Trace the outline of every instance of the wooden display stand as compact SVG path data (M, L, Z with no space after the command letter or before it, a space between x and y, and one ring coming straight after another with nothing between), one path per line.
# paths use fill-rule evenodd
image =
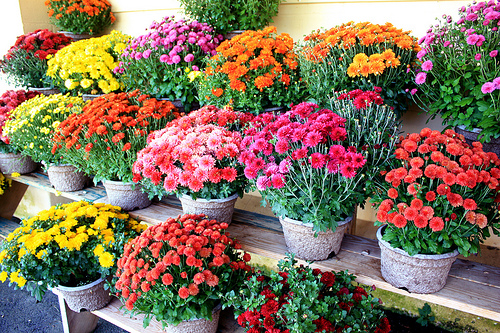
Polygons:
M357 277L357 282L427 302L433 303L500 322L500 268L459 259L453 265L445 287L439 292L432 294L415 294L393 287L382 278L380 271L380 250L376 241L346 233L339 255L330 259L313 263L311 267L329 271L347 270ZM272 265L284 258L287 251L279 222L276 218L236 209L231 224L228 229L231 236L237 238L245 251L267 258ZM77 314L69 312L63 305L64 301L60 299L65 333L78 333L91 332L95 326L93 316L100 317L130 332L146 332L142 327L142 321L140 317L131 318L120 311L121 302L116 299L102 309L90 313ZM144 209L128 213L133 217L150 224L156 224L164 221L170 217L175 217L182 213L180 202L174 197L169 197ZM104 188L94 187L82 191L60 194L74 200L106 201ZM40 174L31 174L11 179L18 183L42 188L50 192L54 192L45 176ZM219 325L219 331L224 333L245 332L235 322L231 316L226 314ZM161 325L153 320L147 332L161 332ZM13 207L1 207L6 211L10 211ZM14 199L9 199L5 202L16 203ZM10 194L16 197L15 193Z

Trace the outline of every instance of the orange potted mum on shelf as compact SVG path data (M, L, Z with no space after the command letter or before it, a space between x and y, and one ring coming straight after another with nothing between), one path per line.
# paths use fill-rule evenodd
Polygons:
M404 31L395 27L389 23L382 25L367 22L359 23L349 22L325 31L316 31L305 37L300 59L301 73L308 87L308 91L318 104L326 106L334 91L361 89L366 90L373 90L376 86L382 89L382 97L387 104L392 106L399 115L407 109L407 100L414 85L410 69L414 64L419 47L416 38L411 36L409 31Z
M133 314L145 314L144 327L148 326L154 316L168 332L196 332L216 333L221 306L231 305L227 295L232 291L237 292L252 269L247 263L251 255L238 251L242 246L226 232L228 224L206 219L205 215L183 215L176 218L170 218L165 222L150 227L124 247L124 255L117 261L118 267L113 283L118 296L124 303L127 310ZM194 330L191 324L199 326L203 323L208 326Z
M168 122L180 116L177 110L170 101L159 101L147 95L141 95L138 90L127 93L110 93L97 98L87 103L81 113L71 115L59 125L59 133L55 135L53 153L60 147L64 159L89 175L94 175L94 182L103 181L106 190L111 203L126 210L131 210L138 207L143 208L151 203L146 194L139 192L141 199L136 199L130 202L126 199L137 191L118 192L116 196L112 195L113 190L125 183L128 187L134 188L132 181L132 165L136 158L137 152L146 146L148 135L155 130L165 127Z
M376 233L382 250L382 274L386 280L398 287L405 287L411 292L427 293L437 291L443 287L450 267L458 254L466 256L480 252L479 244L492 233L500 235L500 227L498 211L500 199L500 160L496 154L483 151L481 143L475 141L471 147L465 142L464 137L449 129L443 133L425 128L419 133L408 134L397 146L392 167L385 175L385 181L379 185L379 190L374 199L378 206L377 225L387 224ZM438 265L433 264L429 267L428 276L420 275L420 279L415 279L416 274L400 274L401 267L388 263L385 259L396 256L392 252L403 254L401 262L408 269L410 259L430 260L433 255L441 256L444 261L442 266L447 268L440 279L437 275Z
M229 40L224 41L217 49L217 54L208 61L204 74L199 78L199 99L201 104L210 104L222 107L231 103L235 110L257 113L263 112L265 108L282 107L301 101L303 94L302 86L298 71L297 56L293 50L294 45L293 40L288 34L284 33L278 35L276 27L269 27L262 30L253 31L249 30Z
M74 34L95 35L99 33L104 29L114 23L116 19L111 11L111 4L106 0L46 0L45 2L51 22L61 30Z

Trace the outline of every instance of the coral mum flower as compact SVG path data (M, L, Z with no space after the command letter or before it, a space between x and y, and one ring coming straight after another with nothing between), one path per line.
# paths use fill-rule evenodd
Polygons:
M440 217L434 217L429 221L429 225L431 229L435 232L441 231L444 227L444 222L442 218Z

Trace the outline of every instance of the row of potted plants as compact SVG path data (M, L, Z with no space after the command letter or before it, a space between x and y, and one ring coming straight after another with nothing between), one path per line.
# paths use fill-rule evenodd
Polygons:
M133 39L115 32L103 40L94 38L55 55L50 59L46 75L40 74L52 53L68 43L46 31L38 31L21 37L2 61L2 70L24 86L39 85L44 82L57 86L62 92L83 93L96 93L140 89L154 97L176 99L189 110L197 103L222 107L231 102L236 110L258 113L268 107L281 107L311 98L322 107L327 107L333 91L345 90L382 88L383 97L399 116L408 108L408 101L413 100L432 116L441 115L445 124L478 132L470 140L480 139L483 143L499 137L497 101L499 97L498 73L498 1L492 1L461 7L457 21L446 15L419 41L410 34L389 24L357 23L351 22L311 33L298 45L285 33L278 34L272 27L257 31L249 31L221 43L222 37L210 25L167 17L158 23L153 22L146 34ZM37 70L30 82L23 82L30 67ZM88 57L89 51L95 58L87 64L77 59ZM465 54L456 54L457 45L466 50Z
M147 228L114 206L81 201L52 207L22 222L22 226L10 234L0 247L0 281L9 280L15 287L27 289L39 301L48 289L54 288L63 294L68 305L73 311L96 310L106 305L111 299L110 291L124 302L126 313L145 314L144 327L154 318L159 321L167 332L216 332L221 307L234 306L238 316L238 322L251 333L264 329L279 329L284 332L335 331L349 329L357 331L389 332L390 326L383 312L379 307L380 300L371 296L369 289L353 283L354 276L345 272L332 273L297 265L293 255L279 263L279 272L272 272L269 277L252 269L248 264L251 255L238 251L241 247L226 231L228 224L206 219L203 215L184 215ZM334 310L329 307L334 299L337 305ZM304 307L304 294L310 306ZM85 291L92 295L86 298Z
M398 127L394 112L384 104L381 96L375 91L356 90L338 95L332 103L346 119L328 109L321 109L315 104L305 102L294 106L286 113L266 113L259 116L208 106L181 117L170 102L159 101L137 92L104 95L82 106L82 102L65 102L79 98L62 95L38 96L23 103L13 111L17 118L6 121L5 132L13 137L13 144L40 161L40 156L48 156L47 161L57 161L61 157L98 181L103 180L111 200L111 193L106 183L110 180L133 180L142 190L130 204L121 201L133 193L120 194L117 201L111 202L128 210L146 207L155 196L174 194L180 197L185 212L202 213L221 222L230 223L235 200L252 186L258 190L280 219L288 248L301 259L322 260L339 251L344 232L357 205L363 205L369 196L379 206L377 217L379 222L388 224L380 241L388 241L392 248L402 249L408 256L453 253L438 289L415 289L416 292L433 292L443 287L450 265L459 253L466 256L479 252L479 244L492 233L498 234L499 160L496 154L484 152L479 141L469 146L460 135L450 130L442 133L428 129L397 139ZM218 209L202 207L214 200L220 210L229 216L215 215ZM373 126L384 130L375 136ZM102 155L113 157L103 162Z

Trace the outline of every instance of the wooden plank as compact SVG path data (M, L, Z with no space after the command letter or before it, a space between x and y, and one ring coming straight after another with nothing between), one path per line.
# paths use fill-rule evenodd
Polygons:
M10 175L5 176L16 182L22 183L54 194L58 196L60 195L75 201L85 200L92 201L92 202L106 196L105 190L102 185L90 187L84 189L79 191L69 192L63 192L55 190L52 186L47 176L41 173L30 173L32 174L27 174L16 177L13 177Z
M82 312L78 313L71 310L68 306L63 297L60 293L54 292L58 297L59 304L64 333L90 333L94 331L97 326L98 322L98 317L90 312Z
M165 332L162 330L162 326L154 317L147 328L143 328L143 321L144 315L139 315L131 317L123 312L120 308L122 304L120 300L114 297L110 304L103 308L92 312L95 315L131 333L158 333ZM217 333L241 333L245 332L244 329L239 326L234 318L233 314L230 310L226 309L221 312L218 329Z
M0 238L1 238L5 239L8 235L20 226L18 223L0 217Z
M8 188L0 197L0 217L7 219L11 219L15 211L23 197L28 187L26 184L21 183L12 181L12 186Z

